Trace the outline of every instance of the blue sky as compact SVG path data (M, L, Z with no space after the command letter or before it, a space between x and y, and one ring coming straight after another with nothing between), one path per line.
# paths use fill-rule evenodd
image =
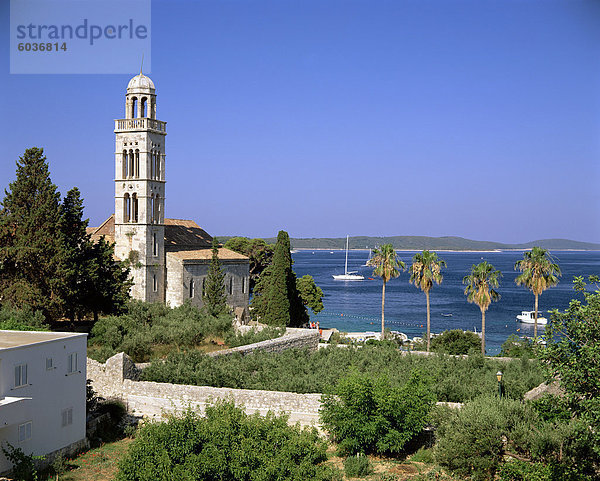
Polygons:
M518 242L557 237L600 243L600 1L489 1L485 0L345 1L229 1L153 0L152 5L152 71L148 73L157 86L158 118L168 122L166 216L193 219L213 235L273 236L282 228L295 237L362 235L456 235L481 240ZM125 87L140 65L131 65L131 75L10 75L8 34L0 44L0 146L0 187L5 188L14 177L16 159L30 146L44 146L54 181L63 194L75 184L82 191L91 225L97 225L113 211L114 144L113 119L123 117ZM8 32L9 14L8 1L0 1L0 31Z

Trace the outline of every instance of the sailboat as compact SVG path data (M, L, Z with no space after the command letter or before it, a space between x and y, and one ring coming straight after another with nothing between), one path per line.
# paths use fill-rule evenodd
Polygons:
M362 266L363 267L368 267L370 266L369 262L371 261L372 255L372 249L369 249L369 254L368 258Z
M349 236L347 236L346 250L345 265L345 273L342 275L333 275L333 279L336 280L352 281L353 280L364 280L364 276L357 274L356 275L356 271L348 272L348 254L349 240Z

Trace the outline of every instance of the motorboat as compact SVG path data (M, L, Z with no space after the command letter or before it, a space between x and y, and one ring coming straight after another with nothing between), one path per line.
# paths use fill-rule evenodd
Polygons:
M332 275L333 279L336 280L353 281L364 280L364 276L357 274L356 271L348 271L348 254L349 240L349 236L347 236L346 250L345 265L345 270L344 274Z
M522 313L516 316L518 322L530 324L535 324L535 311L522 311ZM538 310L538 317L537 321L538 325L546 325L548 321L546 318L541 316Z

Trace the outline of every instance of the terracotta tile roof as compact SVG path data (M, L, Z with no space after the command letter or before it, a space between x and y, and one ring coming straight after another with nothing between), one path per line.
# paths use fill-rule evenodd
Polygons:
M212 237L192 220L172 219L165 219L165 248L168 250L192 250L202 248L209 248L212 244ZM89 228L87 232L91 234L92 241L97 242L101 236L105 236L106 240L110 242L114 242L114 213L99 227L95 228Z
M165 219L165 249L169 251L174 249L183 250L192 250L202 248L209 248L212 244L212 237L192 220L174 219Z
M197 249L195 250L184 250L173 252L167 252L167 256L173 256L184 261L204 260L209 261L212 257L212 249ZM234 261L243 260L248 261L248 257L228 249L224 248L218 248L218 255L220 260L227 261L231 260Z
M114 225L114 214L113 214L97 228L90 228L95 230L91 234L91 241L95 242L99 241L102 236L104 236L106 241L114 244L114 234L115 230Z

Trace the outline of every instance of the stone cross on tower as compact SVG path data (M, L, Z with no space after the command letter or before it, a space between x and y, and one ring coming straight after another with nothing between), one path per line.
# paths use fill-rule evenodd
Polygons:
M165 151L166 123L156 119L156 100L155 87L151 79L141 73L132 78L128 84L126 96L125 118L115 120L116 149L115 155L115 254L120 260L131 259L131 272L134 282L131 293L134 298L146 301L165 301L164 207L165 197Z

